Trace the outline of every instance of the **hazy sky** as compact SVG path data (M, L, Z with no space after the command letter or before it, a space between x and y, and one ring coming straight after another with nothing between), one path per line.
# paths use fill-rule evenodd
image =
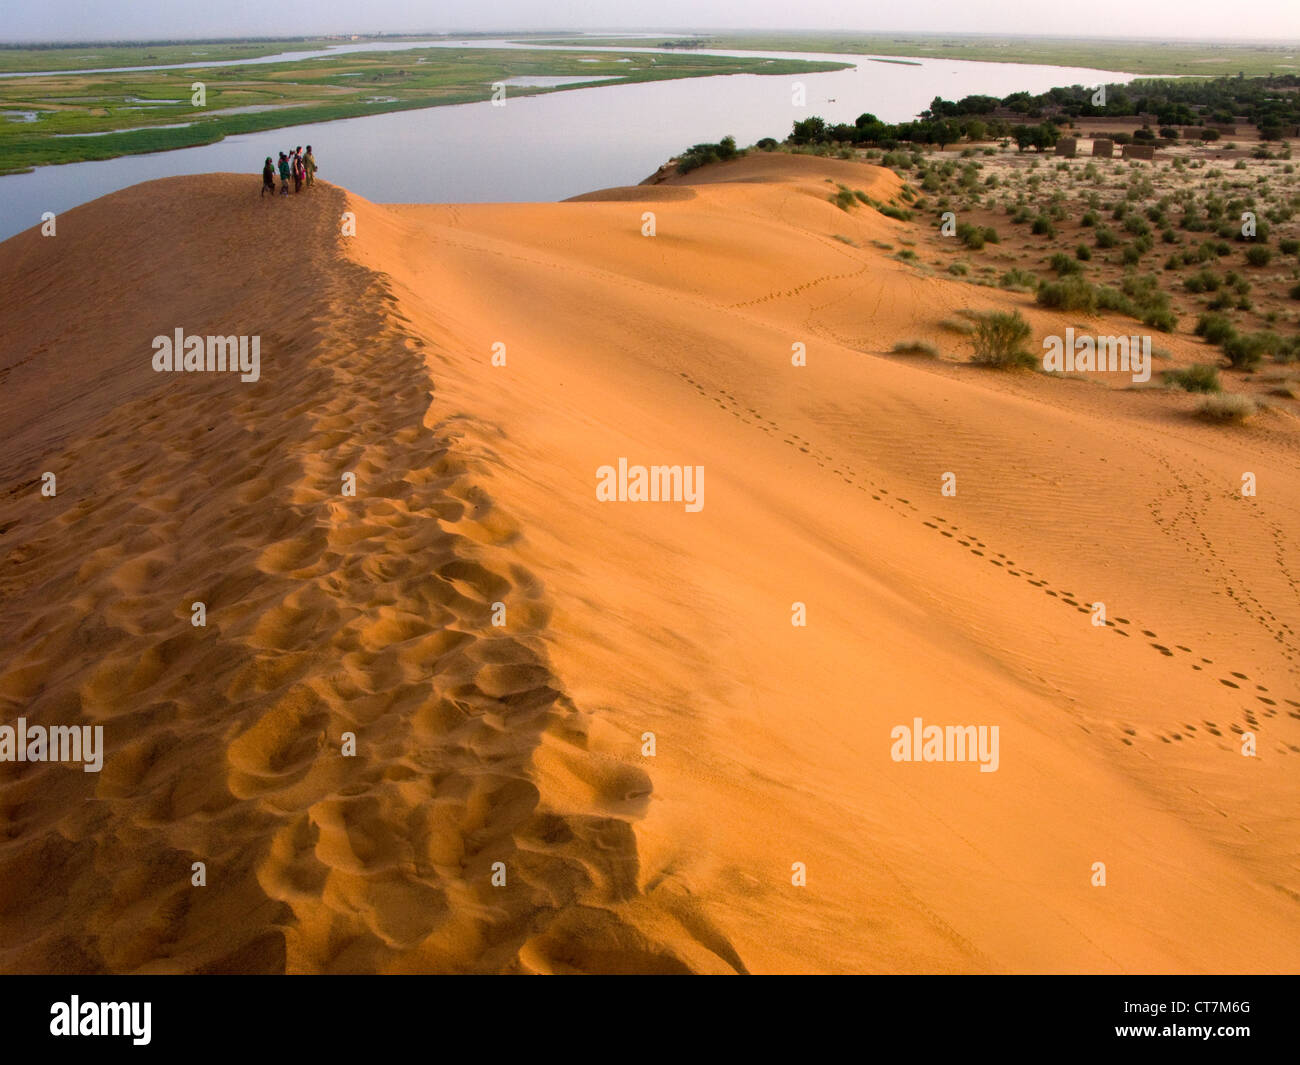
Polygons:
M1248 0L1242 4L1215 0L1075 0L1070 4L1040 0L910 0L906 3L873 3L865 0L612 0L215 0L2 0L5 12L0 28L2 40L75 40L225 36L536 28L649 29L786 28L1132 36L1162 39L1195 38L1300 40L1300 0Z

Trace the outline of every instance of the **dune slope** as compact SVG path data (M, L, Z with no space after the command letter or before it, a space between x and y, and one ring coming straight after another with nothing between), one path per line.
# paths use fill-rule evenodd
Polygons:
M1195 423L1183 398L887 355L895 340L924 337L965 358L937 322L963 308L1021 307L1040 335L1071 324L1014 295L926 276L877 245L908 240L908 224L826 202L837 182L889 201L899 179L860 163L767 155L563 204L379 206L326 185L288 202L258 202L255 180L223 175L150 182L65 214L54 239L29 232L0 245L0 381L6 438L0 518L0 723L103 724L105 768L0 762L0 968L6 971L949 972L1293 971L1300 960L1296 760L1300 747L1297 427L1281 412L1236 432ZM150 340L175 330L261 336L261 376L154 373ZM923 724L999 727L998 766L892 760L891 729ZM620 462L704 467L702 504L600 501L596 470ZM1097 319L1097 333L1134 332L1131 321Z

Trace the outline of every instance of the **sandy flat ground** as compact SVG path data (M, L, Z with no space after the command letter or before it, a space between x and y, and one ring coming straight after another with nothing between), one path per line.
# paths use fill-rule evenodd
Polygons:
M1281 409L1234 429L1197 422L1191 396L971 367L968 345L937 324L962 310L1021 309L1040 337L1079 321L1033 308L1030 297L922 275L871 242L898 244L916 226L826 202L837 182L889 201L900 179L863 163L762 155L646 186L556 204L379 206L326 184L289 202L256 200L257 179L219 174L146 183L64 214L53 239L30 231L0 245L0 473L0 723L103 724L104 768L0 762L0 970L13 971L1282 972L1300 966L1300 551L1300 432ZM150 339L174 331L261 336L261 378L152 372ZM703 466L703 504L599 501L597 468L619 462ZM923 724L999 727L999 765L892 760L892 728ZM895 341L936 342L941 360L889 355ZM1192 361L1198 341L1161 337L1176 361ZM1098 334L1141 332L1131 319L1096 318Z

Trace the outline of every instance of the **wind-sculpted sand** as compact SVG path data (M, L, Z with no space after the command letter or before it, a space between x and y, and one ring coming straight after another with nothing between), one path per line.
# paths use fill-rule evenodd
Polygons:
M11 972L1292 972L1300 962L1300 678L1297 424L1281 410L1242 430L1195 422L1188 397L976 369L937 323L961 309L1021 308L1040 336L1074 323L1013 294L924 276L870 243L908 240L909 224L826 202L839 182L889 201L900 179L864 164L766 155L560 204L379 206L327 185L287 202L258 202L255 178L215 175L142 184L60 216L56 238L30 231L0 245L0 473L0 722L104 725L104 768L0 762L0 970ZM152 371L150 339L174 330L261 336L261 377ZM596 469L619 461L704 467L704 505L598 501ZM998 767L891 759L892 728L924 723L999 727ZM886 355L893 342L918 336L944 344L943 361ZM1097 332L1132 332L1125 320L1096 319ZM1178 361L1197 343L1167 340Z

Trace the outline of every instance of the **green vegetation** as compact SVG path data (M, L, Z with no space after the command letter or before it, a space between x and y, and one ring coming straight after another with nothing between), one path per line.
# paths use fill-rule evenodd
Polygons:
M1020 153L1032 148L1039 154L1056 145L1062 127L1083 119L1131 118L1143 114L1155 114L1163 128L1189 127L1189 140L1198 141L1205 122L1234 123L1240 115L1256 127L1261 140L1283 140L1300 122L1300 74L1286 74L1264 78L1229 78L1152 81L1105 85L1105 104L1093 104L1095 89L1079 85L1060 87L1035 95L1021 91L1002 98L975 94L953 102L937 96L915 121L892 124L882 122L872 113L863 113L852 123L829 124L818 115L795 121L787 142L799 146L877 146L887 151L881 165L895 167L920 166L921 159L890 156L901 144L947 146L964 140L992 139L1015 143ZM1143 127L1130 134L1121 130L1106 135L1116 143L1155 143L1155 132ZM1136 235L1146 235L1146 223L1137 217L1129 230ZM1007 110L1033 121L1015 123L1004 117ZM1268 149L1261 149L1258 158L1273 158ZM1126 213L1122 203L1114 216L1119 220ZM1164 144L1182 143L1182 137L1165 139ZM1245 168L1245 160L1237 160L1235 168Z
M921 355L934 358L939 356L938 349L932 344L919 340L914 339L906 341L899 341L893 345L892 352L896 354L908 354Z
M728 135L716 144L697 144L683 152L678 160L678 173L685 174L707 164L730 160L742 156L745 152L737 150L734 137Z
M1023 347L1031 335L1030 325L1018 311L1006 312L990 312L981 316L976 322L972 342L975 363L1004 369L1015 368L1032 368L1037 366L1037 359Z
M1097 309L1097 289L1079 276L1069 276L1055 282L1044 282L1039 285L1036 296L1036 303L1055 310L1093 312Z
M1197 414L1206 420L1242 424L1258 410L1257 406L1248 396L1226 393L1207 397L1197 408Z
M979 227L963 221L957 225L955 233L957 237L965 247L971 250L982 250L986 243L1000 244L1000 237L996 229L992 227Z
M1177 369L1165 371L1164 378L1167 384L1188 392L1211 393L1218 393L1222 391L1218 369L1213 365L1197 364L1185 369Z
M1268 332L1258 332L1250 334L1235 333L1227 337L1222 344L1224 354L1233 368L1249 371L1254 371L1259 365L1265 355L1276 355L1285 349L1285 342L1275 334Z
M1125 277L1119 290L1105 286L1095 286L1075 273L1067 273L1058 280L1041 282L1037 287L1036 301L1039 305L1056 310L1090 313L1098 311L1117 311L1141 320L1146 325L1168 332L1176 328L1177 318L1172 310L1168 296L1159 289L1157 279L1152 275L1129 275ZM1063 253L1058 253L1053 263L1077 268L1078 264Z
M174 41L106 42L9 45L0 46L0 73L16 73L34 71L67 71L80 69L227 61L258 58L287 51L316 51L347 43L364 43L378 39L362 38L356 42L335 38L265 38Z
M1036 286L1037 280L1033 274L1018 268L1012 268L1004 273L999 283L1000 287L1011 290L1030 290Z

